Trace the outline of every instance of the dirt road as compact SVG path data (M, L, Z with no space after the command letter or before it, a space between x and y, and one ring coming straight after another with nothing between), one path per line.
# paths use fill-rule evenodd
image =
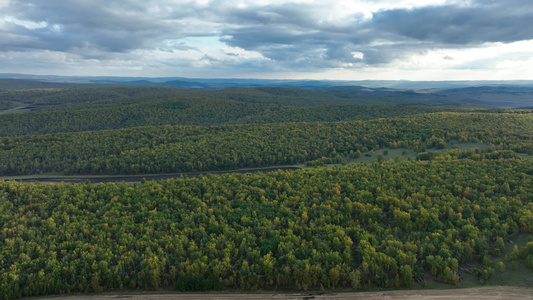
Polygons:
M95 183L114 182L119 182L123 181L128 182L138 182L143 179L148 180L159 180L173 178L179 178L180 176L189 177L197 177L201 175L237 173L243 174L250 173L257 173L259 172L266 173L279 170L294 170L301 169L298 167L283 166L279 167L272 167L254 168L233 170L221 171L214 171L194 172L170 174L155 174L133 175L125 175L93 176L85 176L43 177L45 176L23 178L13 177L12 178L6 177L0 178L0 180L14 180L24 182L46 182L57 183L61 182L70 183L76 183L88 181Z
M383 300L392 299L396 300L413 299L447 300L452 299L456 300L465 299L499 299L506 300L533 299L533 287L528 287L491 286L487 287L482 287L455 289L437 290L406 290L375 292L343 293L288 293L284 294L268 293L246 294L205 293L183 294L152 294L154 295L111 294L88 296L79 296L47 297L46 300L113 300L117 299L132 300L163 300L202 299L215 300L266 299L351 299L360 300L364 299L375 300Z

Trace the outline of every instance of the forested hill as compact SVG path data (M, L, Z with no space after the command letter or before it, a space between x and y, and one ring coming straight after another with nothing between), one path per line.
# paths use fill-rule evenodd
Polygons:
M445 111L497 111L477 106L463 105L447 101L440 102L421 98L405 98L361 96L344 90L330 91L317 91L282 88L231 88L213 91L199 91L152 87L108 87L102 88L10 90L0 90L0 124L0 136L86 131L123 128L152 125L213 125L239 123L267 123L364 120Z
M133 185L118 183L47 184L0 182L0 219L2 226L0 249L0 295L4 299L38 295L114 291L174 289L184 291L223 289L246 291L260 289L284 290L355 289L412 287L434 279L450 285L459 284L462 278L474 275L484 282L497 275L496 271L515 276L514 269L526 264L533 269L533 242L506 250L506 242L520 234L533 233L533 206L528 202L533 192L533 164L517 159L457 160L432 162L390 162L369 166L354 165L340 169L322 168L264 174L231 174L190 179L183 178ZM497 267L492 258L504 256ZM524 278L531 278L531 271L525 271Z
M23 79L4 78L0 78L0 89L9 90L39 89L58 88L88 88L101 86L105 86L106 84L91 83L83 82L76 83L72 82L50 81L33 80Z
M333 159L352 156L362 152L384 148L409 148L423 153L425 148L435 147L453 139L461 141L482 142L492 146L494 150L512 150L517 152L533 154L533 113L524 111L509 113L435 113L396 118L343 122L314 122L267 124L225 125L201 127L197 126L173 126L141 127L113 130L10 137L0 138L0 175L40 174L50 172L60 172L68 174L129 174L168 173L217 170L229 170L238 168L257 167L302 163L324 157Z

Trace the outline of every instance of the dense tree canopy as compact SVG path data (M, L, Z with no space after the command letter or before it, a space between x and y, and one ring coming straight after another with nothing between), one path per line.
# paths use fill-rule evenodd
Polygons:
M179 125L214 125L236 123L267 123L364 120L445 111L501 111L499 110L445 103L435 103L430 101L402 99L368 99L339 92L272 88L234 88L215 91L200 91L163 88L152 88L114 87L110 88L12 90L0 90L0 110L11 108L15 106L26 107L22 112L0 114L0 136L7 136L127 128L140 126Z
M461 275L459 263L477 261L482 265L480 272L494 273L494 266L484 261L497 251L496 245L523 230L529 232L530 201L533 190L533 164L519 159L496 159L483 161L461 160L422 162L387 162L330 169L326 168L268 173L212 175L191 179L182 178L134 185L122 183L90 184L47 184L0 182L0 240L0 295L6 298L54 293L84 292L126 288L156 289L170 287L188 290L223 288L247 289L285 287L304 289L324 287L390 287L411 286L429 273L441 282L456 283ZM521 257L529 259L531 253L529 243L526 248L517 250Z
M386 147L405 147L422 151L427 147L435 147L452 139L493 144L495 149L512 150L518 152L533 153L533 113L436 113L406 117L353 122L333 122L230 125L204 127L192 126L173 126L145 127L105 131L96 131L47 135L36 135L0 138L0 175L19 175L61 172L68 174L129 174L166 173L214 170L228 170L246 167L257 167L301 163L323 157L333 158L342 155Z

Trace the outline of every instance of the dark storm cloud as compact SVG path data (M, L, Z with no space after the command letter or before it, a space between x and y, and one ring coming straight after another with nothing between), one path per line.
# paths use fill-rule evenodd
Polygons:
M77 54L85 58L111 59L122 53L128 53L138 50L202 50L177 40L187 37L217 36L227 45L261 53L268 61L260 66L272 69L294 68L313 69L342 67L348 64L355 66L384 64L433 49L448 48L477 47L487 42L501 42L506 43L533 39L533 3L529 0L485 1L470 1L468 5L452 4L437 6L416 7L411 9L383 9L373 13L368 19L361 12L339 18L331 8L336 5L334 1L317 4L301 4L287 3L239 7L231 1L210 1L206 7L191 0L162 0L158 1L122 0L65 1L61 0L29 0L24 1L11 1L1 14L20 21L16 22L4 22L4 26L0 28L0 51L17 51L50 50ZM224 60L207 55L203 58L214 63L224 63L245 64L250 63ZM170 44L165 44L166 40L175 40ZM28 27L20 22L30 22Z

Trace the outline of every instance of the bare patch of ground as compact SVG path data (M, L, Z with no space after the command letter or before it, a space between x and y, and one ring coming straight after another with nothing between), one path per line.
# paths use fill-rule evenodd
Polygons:
M194 299L218 299L225 300L254 299L352 299L359 300L366 299L375 300L398 299L402 300L407 299L418 299L443 300L452 299L456 300L465 299L489 299L487 300L496 299L514 300L523 299L533 299L533 287L493 286L486 286L484 287L479 287L456 289L428 290L405 290L370 292L325 293L285 293L281 294L271 293L244 294L206 293L172 294L145 294L141 295L125 294L105 294L89 296L76 296L46 297L47 300L112 300L116 299L139 300L171 300Z

